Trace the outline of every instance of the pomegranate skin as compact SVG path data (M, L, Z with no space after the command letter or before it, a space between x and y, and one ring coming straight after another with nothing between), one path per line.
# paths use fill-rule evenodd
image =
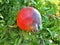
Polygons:
M25 31L37 31L38 29L38 27L41 23L41 16L38 10L32 7L24 7L26 8L22 8L19 12L17 18L17 23L18 27Z

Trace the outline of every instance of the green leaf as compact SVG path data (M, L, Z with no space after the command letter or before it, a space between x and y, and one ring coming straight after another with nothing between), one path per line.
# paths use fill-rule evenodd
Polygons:
M2 18L4 18L0 12L0 18L4 19Z
M53 34L48 27L47 29L46 27L47 30L50 34L53 40Z
M30 1L34 4L35 4L37 3L33 0Z

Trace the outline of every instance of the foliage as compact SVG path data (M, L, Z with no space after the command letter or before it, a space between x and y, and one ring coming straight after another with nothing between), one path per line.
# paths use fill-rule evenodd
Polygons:
M60 45L60 16L59 18L60 14L60 7L59 9L60 5L59 3L58 4L54 2L57 2L54 0L53 1L51 0L30 0L30 2L27 0L0 0L0 45ZM31 6L34 7L38 10L40 11L42 18L42 27L43 25L42 29L38 28L40 29L35 33L29 32L25 32L18 28L17 24L16 23L16 19L18 11L22 8L27 6ZM56 1L58 2L60 2L60 0Z

